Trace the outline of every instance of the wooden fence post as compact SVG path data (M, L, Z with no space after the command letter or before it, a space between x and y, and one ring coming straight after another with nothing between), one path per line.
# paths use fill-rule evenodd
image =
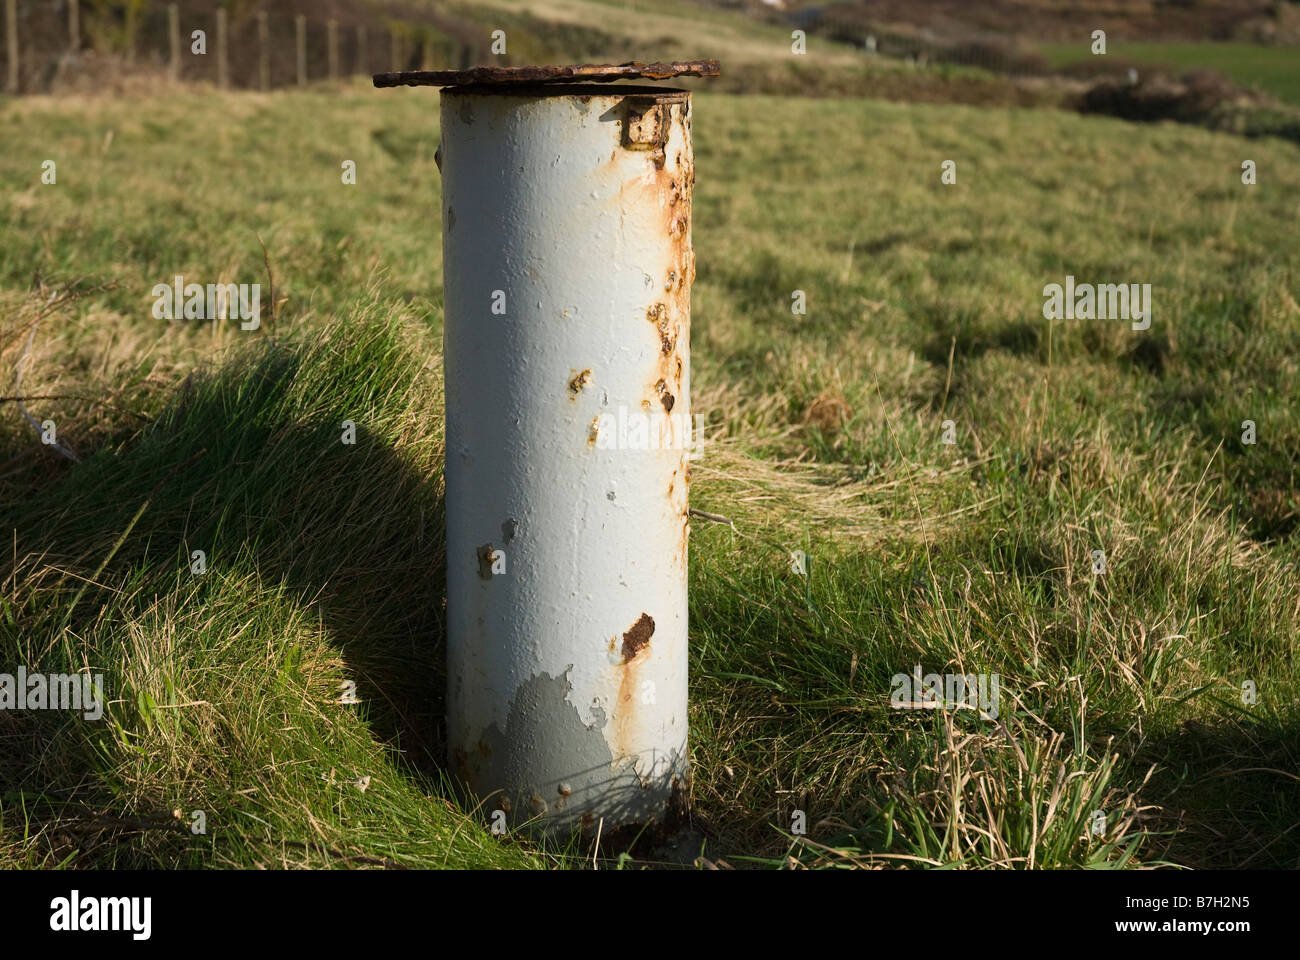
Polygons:
M125 12L126 58L127 64L133 64L135 60L138 5L134 0L128 0Z
M330 19L327 23L328 45L329 77L331 84L337 83L339 74L338 22Z
M259 55L259 88L263 91L269 90L270 84L269 37L268 16L265 11L258 11L257 16Z
M177 3L171 3L168 8L170 59L170 76L174 82L179 80L181 65L181 48L179 10Z
M224 88L228 86L227 39L227 15L224 7L218 7L216 13L217 32L218 86Z
M19 85L19 47L17 33L17 15L16 0L6 0L6 38L8 65L7 90L11 93L17 93Z
M296 18L297 62L297 82L299 86L305 86L307 73L306 60L306 17L300 14Z

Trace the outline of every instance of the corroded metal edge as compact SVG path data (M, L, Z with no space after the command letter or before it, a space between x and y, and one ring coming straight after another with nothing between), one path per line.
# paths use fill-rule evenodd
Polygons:
M721 73L718 60L705 60L644 63L635 61L617 65L602 64L480 67L463 70L391 72L373 75L374 87L534 84L561 83L579 81L606 82L622 79L639 79L660 80L678 77L716 77Z

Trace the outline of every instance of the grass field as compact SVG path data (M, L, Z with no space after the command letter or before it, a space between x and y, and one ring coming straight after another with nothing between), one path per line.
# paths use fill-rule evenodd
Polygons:
M1243 85L1253 85L1291 104L1300 104L1300 50L1293 46L1271 46L1241 42L1133 42L1116 40L1107 43L1107 55L1129 62L1169 68L1176 72L1199 70L1214 70ZM1093 59L1088 42L1065 44L1041 44L1038 48L1054 67Z
M697 97L693 401L710 438L693 470L693 507L734 521L691 525L692 804L703 856L733 865L1300 866L1300 707L1298 703L1300 358L1300 147L1176 126L1137 126L1062 112L703 94ZM0 665L103 672L112 704L101 723L53 712L0 713L0 866L582 866L592 850L494 838L442 772L441 261L434 91L347 91L227 95L198 91L137 100L0 100L0 397L18 392L80 462L42 446L13 403L0 404ZM278 315L250 334L235 322L155 321L150 290L174 277L265 284L271 267ZM1070 274L1083 281L1152 283L1152 328L1135 333L1124 320L1044 320L1042 288ZM999 715L890 709L891 676L922 670L1000 674ZM337 443L342 419L360 425L355 448ZM793 810L807 812L807 840L790 837ZM1241 185L1242 160L1258 163L1258 186ZM792 291L807 292L807 316L791 315ZM810 555L807 577L791 570L792 550ZM190 573L193 550L207 551L207 573ZM357 185L339 182L346 159L357 162ZM58 183L41 184L42 161L54 159ZM956 161L957 184L939 182L946 159ZM1245 419L1257 423L1258 443L1241 443ZM349 678L363 702L337 702ZM184 829L204 810L207 834Z

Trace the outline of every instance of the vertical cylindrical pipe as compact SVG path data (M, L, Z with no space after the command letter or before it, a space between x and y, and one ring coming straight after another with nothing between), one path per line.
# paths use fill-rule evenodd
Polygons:
M694 273L690 215L693 178L689 93L645 87L564 86L528 88L454 87L443 91L441 109L445 296L448 750L452 766L491 810L502 809L515 824L536 819L548 830L669 820L682 812L689 782L687 747L687 583L690 288Z

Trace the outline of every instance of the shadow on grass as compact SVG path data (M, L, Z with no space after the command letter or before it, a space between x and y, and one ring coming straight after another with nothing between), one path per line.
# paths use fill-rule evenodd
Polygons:
M119 451L104 451L68 469L26 503L0 508L0 536L15 530L17 547L0 552L0 626L0 673L25 663L30 669L64 673L94 662L113 684L111 659L128 630L104 625L129 623L163 598L199 603L205 594L187 594L191 551L205 550L209 566L203 589L255 575L261 586L282 585L292 605L315 612L366 706L370 735L429 793L442 780L444 545L438 428L441 400L430 395L429 425L417 431L420 443L400 445L392 438L408 418L420 363L400 355L382 328L339 345L264 343L182 391L149 428ZM1200 866L1295 866L1300 853L1300 784L1284 772L1300 769L1300 733L1290 720L1245 730L1190 725L1168 740L1148 744L1139 759L1166 769L1144 793L1170 811L1186 813L1162 858ZM104 834L68 836L68 810L130 810L131 789L115 780L91 724L62 712L0 712L0 811L8 834L27 816L32 831L63 836L50 855L81 851L77 862L169 863L190 855L167 850L151 854L134 826L86 827ZM1029 554L1017 559L1027 573L1043 573L1044 558ZM342 443L343 420L356 422L355 444ZM227 588L220 599L239 605L244 594ZM108 649L87 649L84 644L112 635Z
M0 508L0 528L12 546L0 560L0 582L13 583L0 611L0 671L74 672L89 663L105 673L106 701L129 691L113 690L127 623L169 596L186 605L235 596L230 585L254 577L262 591L279 588L290 603L314 612L353 681L373 738L429 792L440 792L444 698L444 525L440 454L417 466L387 438L410 414L406 400L419 372L419 359L400 355L389 326L334 347L259 342L213 373L187 382L159 418L119 451L102 451L68 468L26 503ZM23 808L37 830L42 817L65 824L69 810L121 809L121 790L103 753L103 726L62 711L0 711L0 817ZM440 443L441 397L432 395L428 429L417 448ZM107 620L121 624L107 650L92 647ZM208 569L200 579L188 567L193 551L204 550ZM355 422L355 442L344 443L345 420ZM47 453L0 449L0 458ZM206 637L179 637L177 643L213 643ZM196 678L176 677L179 690Z
M1212 725L1186 719L1172 734L1144 744L1135 759L1145 767L1155 762L1159 767L1143 796L1160 804L1168 820L1157 829L1173 831L1159 858L1195 868L1242 869L1300 869L1300 727L1294 717L1288 720L1273 717L1248 725L1218 722Z

